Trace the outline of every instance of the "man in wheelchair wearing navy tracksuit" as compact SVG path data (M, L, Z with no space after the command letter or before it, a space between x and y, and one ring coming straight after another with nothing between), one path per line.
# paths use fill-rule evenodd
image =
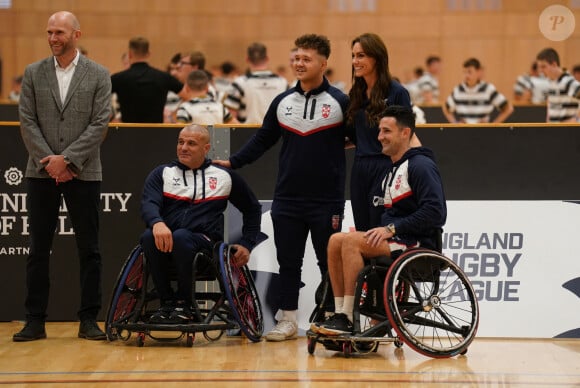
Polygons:
M387 255L392 259L409 248L420 247L437 250L439 245L437 239L446 220L446 205L442 182L432 151L423 147L411 148L410 144L415 128L415 115L409 107L391 106L386 109L380 121L378 138L382 145L382 152L391 157L393 164L382 183L383 197L375 197L375 205L385 207L380 226L366 231L359 231L348 233L336 233L331 236L328 246L328 263L330 279L334 296L335 313L321 322L312 322L311 331L325 335L339 335L352 333L355 286L357 276L364 266L364 259Z
M146 224L147 228L140 240L154 284L160 299L160 307L150 318L150 323L190 323L193 319L191 308L193 289L192 265L195 253L201 251L211 252L215 243L223 240L223 214L229 201L243 213L242 236L238 244L232 244L235 249L234 260L235 264L241 266L248 262L251 249L255 246L261 223L261 206L251 189L239 175L225 168L211 164L211 160L207 158L210 147L210 135L205 127L198 125L188 125L180 131L177 146L177 161L158 166L150 173L145 182L141 205L142 218ZM170 264L171 260L177 272L177 291L172 290L170 280Z

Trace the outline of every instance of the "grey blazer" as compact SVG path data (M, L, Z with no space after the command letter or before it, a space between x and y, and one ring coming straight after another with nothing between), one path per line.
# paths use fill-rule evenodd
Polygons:
M70 84L64 104L62 103L54 64L54 57L50 57L27 66L23 78L19 109L21 135L29 154L26 172L26 177L41 178L50 178L40 160L49 155L66 155L71 161L71 166L78 175L78 179L92 181L102 181L102 170L100 156L100 146L106 134L111 113L111 82L108 70L102 66L81 55Z

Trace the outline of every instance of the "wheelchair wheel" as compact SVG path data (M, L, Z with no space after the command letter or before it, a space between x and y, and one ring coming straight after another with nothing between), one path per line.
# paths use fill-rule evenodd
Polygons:
M223 330L217 330L217 332L215 335L213 332L209 331L204 331L203 334L204 337L207 341L212 342L219 340L223 335L225 331Z
M364 355L369 354L378 350L379 343L378 341L370 342L358 342L355 340L356 341L352 341L351 345L353 350L358 354Z
M384 297L388 319L401 340L414 350L424 355L436 358L451 357L465 352L475 336L479 320L478 304L472 286L464 273L453 261L434 251L420 249L404 252L390 267L385 280Z
M315 338L313 337L308 336L307 341L307 348L308 352L310 355L314 354L317 342Z
M138 347L142 347L144 346L145 338L145 334L143 333L139 333L137 337L137 345Z
M106 317L105 325L105 329L108 340L112 341L119 338L126 340L130 338L130 332L126 332L117 328L117 324L127 323L139 313L135 311L135 307L142 293L144 278L143 257L143 253L140 246L136 246L133 250L125 262L122 269L119 274Z
M263 318L261 305L258 293L251 274L247 266L238 267L233 263L232 253L230 247L225 243L221 243L219 249L219 261L224 290L234 316L240 326L240 328L249 339L254 342L260 341L263 331Z
M186 346L188 347L192 347L194 342L195 336L195 334L193 333L187 333L186 336Z

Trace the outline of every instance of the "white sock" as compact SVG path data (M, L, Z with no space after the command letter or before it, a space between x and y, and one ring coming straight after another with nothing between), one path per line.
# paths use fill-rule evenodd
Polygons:
M348 318L352 323L353 319L354 298L354 296L353 295L345 295L344 298L343 311L342 311Z
M343 311L344 297L334 297L335 309L335 313L342 313Z
M297 322L297 310L282 310L282 320L288 321Z

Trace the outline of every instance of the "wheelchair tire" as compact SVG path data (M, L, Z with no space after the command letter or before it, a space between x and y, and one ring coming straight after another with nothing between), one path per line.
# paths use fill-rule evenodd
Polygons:
M195 339L194 336L196 334L192 333L187 333L186 336L186 346L189 347L193 347L194 339Z
M126 340L130 337L130 333L124 335L116 327L116 323L127 323L134 317L135 311L135 307L142 293L144 269L143 253L140 246L136 246L132 251L125 262L118 276L106 317L105 326L105 330L107 338L110 342L119 338Z
M234 316L244 334L252 341L256 342L260 341L263 331L263 317L260 299L251 274L247 265L240 267L236 266L233 262L230 247L225 243L221 243L219 249L219 260L220 270L224 287L224 291L229 303Z
M217 334L210 334L211 331L204 331L203 334L204 338L209 342L214 342L218 340L222 337L225 332L224 330L217 330Z
M463 271L451 260L437 252L424 249L406 251L390 266L385 280L384 291L385 308L390 323L400 339L411 348L424 355L436 358L451 357L465 352L475 336L479 321L478 305L473 288ZM405 289L403 299L401 295L401 288Z

